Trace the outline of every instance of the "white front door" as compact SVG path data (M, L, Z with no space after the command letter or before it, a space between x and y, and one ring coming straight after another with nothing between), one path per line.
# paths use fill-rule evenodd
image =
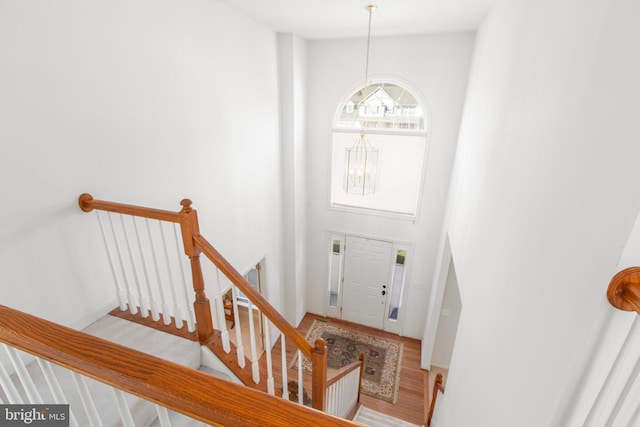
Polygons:
M392 243L370 239L351 236L346 236L346 243L344 269L344 283L342 305L342 319L348 321L376 328L382 329L383 323L390 270Z

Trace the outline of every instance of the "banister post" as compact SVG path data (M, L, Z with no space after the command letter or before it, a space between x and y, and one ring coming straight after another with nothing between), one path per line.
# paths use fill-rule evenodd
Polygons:
M327 349L325 340L321 338L317 338L314 343L314 347L312 353L312 408L325 412L325 406L327 382Z
M364 371L365 365L364 366L365 356L363 352L362 351L359 355L358 359L361 363L359 379L358 383L358 387L357 402L360 402L360 396L362 384L362 379Z
M183 199L180 203L183 207L179 214L182 237L185 254L189 257L191 267L193 286L195 294L194 309L198 339L201 344L205 343L213 334L213 327L210 303L206 295L203 275L200 260L200 250L193 244L193 236L199 235L199 226L196 210L191 208L192 201L188 199Z

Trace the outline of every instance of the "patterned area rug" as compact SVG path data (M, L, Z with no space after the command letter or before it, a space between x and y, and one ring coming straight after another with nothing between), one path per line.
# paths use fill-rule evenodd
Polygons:
M361 351L365 356L365 365L362 380L361 392L370 396L392 403L396 403L398 390L403 344L393 340L379 338L360 332L349 330L321 320L314 320L306 336L307 341L313 344L317 338L322 337L326 342L328 350L328 364L329 372L334 371L357 360ZM303 369L311 373L311 362L303 357ZM295 359L290 367L297 367Z

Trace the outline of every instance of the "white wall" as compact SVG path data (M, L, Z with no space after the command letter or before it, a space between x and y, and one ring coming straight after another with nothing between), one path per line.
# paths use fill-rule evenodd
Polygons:
M364 77L366 39L355 39L308 42L308 124L307 167L308 237L307 305L310 312L322 314L327 295L328 271L327 230L416 244L409 278L404 335L416 338L421 338L437 248L458 131L474 37L472 33L373 38L371 43L370 76L390 75L408 82L419 91L428 104L431 116L427 166L419 217L415 221L329 210L329 195L331 132L333 115L345 92Z
M285 306L287 320L294 325L298 325L306 312L306 145L306 41L293 34L278 34L278 43L280 102L280 120L282 140L283 166L283 198L284 202L283 215L283 263L282 270L284 274Z
M447 369L449 369L454 347L458 324L462 309L462 305L454 266L453 262L450 262L442 302L442 307L439 314L439 318L433 351L431 358L431 365Z
M640 13L640 3L630 0L600 0L586 3L575 0L549 1L500 0L478 33L454 174L454 206L450 229L451 248L464 304L440 419L438 426L529 426L552 425L552 417L591 327L640 208L637 174L640 153L637 100L640 96L640 59L636 53L640 30L635 22Z
M165 1L121 0L105 2L61 1L0 2L0 177L2 196L0 203L0 302L65 324L84 325L103 309L116 306L105 256L95 217L79 211L76 200L81 192L91 192L97 198L179 211L181 198L190 197L199 213L202 233L242 272L266 255L270 299L278 308L281 304L280 240L282 215L276 41L275 34L214 0Z

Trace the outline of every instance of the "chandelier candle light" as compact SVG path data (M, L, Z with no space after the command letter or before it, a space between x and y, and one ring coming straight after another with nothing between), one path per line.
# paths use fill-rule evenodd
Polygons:
M364 86L362 91L363 95L358 110L360 116L361 130L359 137L352 146L345 148L345 165L343 185L345 192L350 193L364 195L371 194L376 191L376 183L379 154L379 150L371 145L367 139L365 133L365 116L367 112L366 104L367 100L369 51L371 35L371 21L372 13L377 7L373 5L369 5L364 8L369 12L369 18L367 42L365 71Z

